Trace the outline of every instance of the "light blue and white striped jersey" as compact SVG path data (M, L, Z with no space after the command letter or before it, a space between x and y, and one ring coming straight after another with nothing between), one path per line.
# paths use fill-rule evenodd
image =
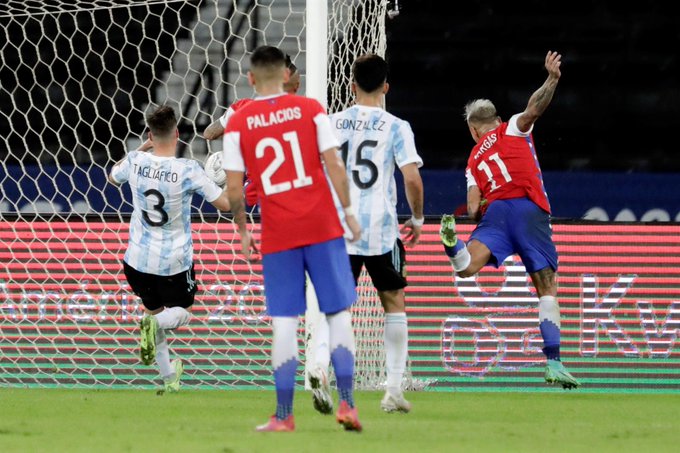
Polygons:
M156 275L174 275L187 270L192 266L193 252L191 230L191 202L194 193L198 193L209 202L216 200L223 191L207 175L198 162L190 159L157 156L147 152L134 151L128 153L125 159L115 165L111 172L112 179L120 184L129 182L131 189L134 209L130 220L129 241L124 261L138 271Z
M398 237L399 231L396 208L397 198L396 183L394 177L395 168L414 163L421 167L423 162L416 149L412 130L408 122L402 120L380 108L356 105L330 116L332 125L341 143L340 151L346 166L350 187L351 202L357 219L361 227L361 239L355 243L347 243L348 254L367 256L381 255L391 251Z

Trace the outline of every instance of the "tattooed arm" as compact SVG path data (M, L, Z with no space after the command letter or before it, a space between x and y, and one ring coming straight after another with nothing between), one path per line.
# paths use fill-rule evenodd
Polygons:
M522 132L528 132L536 121L543 113L550 103L556 89L560 76L561 55L556 52L548 51L545 61L545 67L548 72L548 77L542 86L532 94L525 110L517 119L517 127Z

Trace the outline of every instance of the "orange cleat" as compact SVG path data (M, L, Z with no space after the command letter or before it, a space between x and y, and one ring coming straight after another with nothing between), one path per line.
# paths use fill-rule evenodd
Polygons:
M347 431L353 431L362 432L362 426L358 418L358 413L357 408L350 408L346 401L341 401L338 410L336 414L336 419L339 424L342 424Z
M275 415L272 415L267 424L260 425L256 427L256 431L261 432L292 432L295 430L295 426L294 419L293 415L289 415L286 419L282 420L277 419Z

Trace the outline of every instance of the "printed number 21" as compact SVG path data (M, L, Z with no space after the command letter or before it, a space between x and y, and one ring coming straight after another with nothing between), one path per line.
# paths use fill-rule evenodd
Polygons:
M281 166L285 161L285 156L283 146L280 141L275 138L270 137L262 139L257 143L255 151L256 158L263 158L267 149L270 148L274 151L274 158L261 175L261 179L264 192L268 195L289 191L293 188L298 188L308 186L312 184L312 177L306 175L297 133L293 131L282 134L283 140L289 144L291 150L296 172L296 178L292 181L286 181L273 184L271 181L272 176Z
M498 153L495 153L489 156L489 161L494 161L500 170L503 177L506 183L512 181L512 178L507 169L506 165L498 155ZM477 168L483 171L486 175L488 179L491 184L490 191L493 191L499 187L493 177L493 174L490 167L486 162L483 161L479 163Z

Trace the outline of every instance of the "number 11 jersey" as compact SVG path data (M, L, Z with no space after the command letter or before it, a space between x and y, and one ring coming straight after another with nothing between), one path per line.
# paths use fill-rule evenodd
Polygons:
M357 243L347 243L348 253L352 255L371 256L382 255L392 250L398 237L397 192L394 174L396 166L400 168L408 164L415 163L419 168L424 164L416 149L413 132L408 122L400 119L381 108L356 105L331 116L331 123L341 143L340 150L346 166L350 187L350 195L361 229L361 238Z
M267 254L320 243L341 237L343 232L324 171L320 153L338 147L338 142L331 129L329 120L322 106L314 99L288 94L254 98L255 99L235 112L228 121L223 139L223 166L226 170L243 171L247 169L257 188L260 206L262 230L261 252Z

